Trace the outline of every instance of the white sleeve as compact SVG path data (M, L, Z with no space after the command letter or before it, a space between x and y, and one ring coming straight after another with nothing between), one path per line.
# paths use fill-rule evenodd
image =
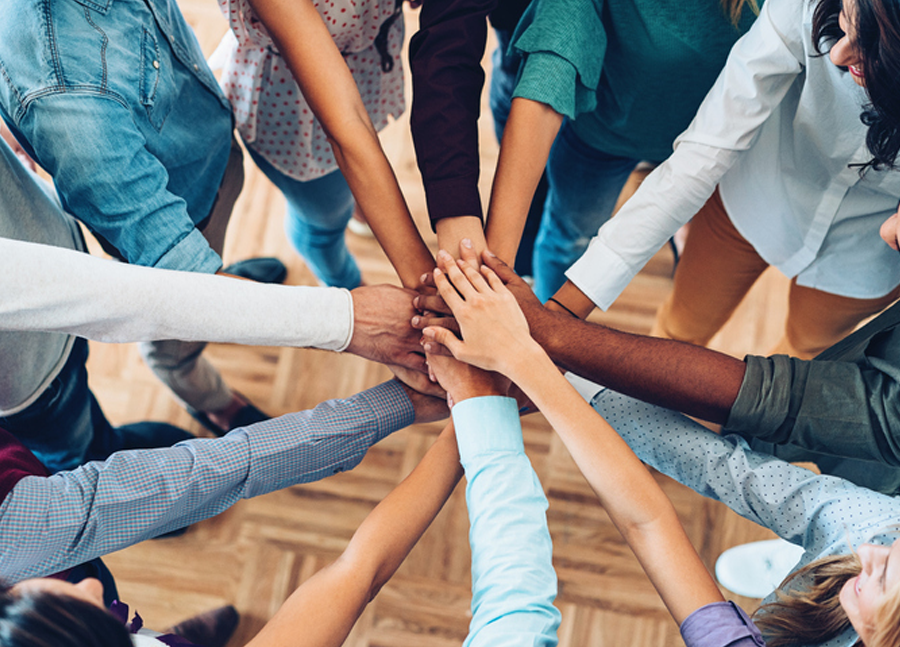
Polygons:
M767 0L753 27L735 44L717 81L704 100L690 126L676 141L674 153L650 175L617 215L602 226L586 252L567 272L567 277L602 309L608 308L647 261L678 229L698 212L740 153L751 146L761 126L777 108L803 68L805 57L803 42L804 0Z
M0 329L14 331L39 331L67 333L105 342L126 342L171 339L260 345L310 347L341 351L349 344L353 330L352 298L347 289L269 285L207 274L148 268L104 260L71 250L0 237Z

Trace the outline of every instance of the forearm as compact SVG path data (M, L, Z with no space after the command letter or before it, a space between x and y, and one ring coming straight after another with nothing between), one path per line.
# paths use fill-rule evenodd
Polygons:
M504 134L492 190L486 233L489 248L509 265L513 264L534 192L542 174L554 140L564 118L547 104L522 98L514 98Z
M257 637L247 646L262 645L277 647L284 645L301 645L311 647L337 647L342 644L367 604L390 578L428 527L454 489L462 474L452 425L448 425L418 465L364 520L339 559L312 577L295 591ZM302 636L297 635L297 626L305 626ZM316 618L316 623L309 623L309 618Z
M611 389L648 402L716 423L724 423L740 390L746 368L744 362L719 352L681 342L622 332L600 325L581 321L569 315L544 310L539 320L529 319L532 334L558 366Z
M105 342L128 342L170 339L265 345L303 346L339 350L346 346L352 330L352 311L349 293L338 289L264 285L205 274L145 268L96 258L72 250L0 238L0 283L4 297L0 304L0 330L63 332Z
M267 29L329 139L337 162L353 194L405 286L415 288L421 275L433 268L433 261L412 220L396 179L363 103L354 79L320 15L311 1L293 2L286 0L251 0L250 4Z
M680 623L698 607L723 599L685 533L672 504L650 473L622 439L569 385L549 360L529 359L527 369L520 371L518 384L532 399L559 435L615 525L630 546L676 621Z
M459 258L460 250L460 242L467 237L472 243L474 252L480 256L485 247L485 236L481 219L473 216L461 216L444 218L436 222L435 227L438 239L439 249L445 250L455 258Z
M96 462L46 478L28 477L19 482L0 507L0 576L10 581L55 573L83 562L218 514L240 499L254 497L300 483L318 480L355 467L373 443L413 421L412 405L402 388L393 380L346 399L327 401L310 410L291 414L233 431L221 439L192 439L170 448L117 452L104 462Z

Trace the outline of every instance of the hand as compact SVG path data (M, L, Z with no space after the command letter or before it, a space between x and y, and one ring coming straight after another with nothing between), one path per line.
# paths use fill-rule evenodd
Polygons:
M421 314L436 313L447 315L452 315L451 311L437 291L433 274L424 274L421 278L420 286L416 289L419 294L414 300L414 306ZM481 266L479 256L470 238L465 238L459 243L460 259L467 263L477 271Z
M448 406L444 397L435 397L425 394L400 381L404 389L412 404L415 414L414 423L426 423L446 419L449 415L449 411Z
M28 154L12 134L2 121L0 121L0 136L10 147L14 153L25 166L32 172L36 172L37 166L35 162Z
M883 223L880 229L880 234L882 238L890 247L896 251L900 251L900 209Z
M397 380L416 391L426 395L444 400L447 395L444 389L433 378L426 365L426 373L424 373L404 367L395 365L387 365L392 372Z
M354 313L354 332L346 351L381 363L400 366L427 374L427 369L419 342L420 338L419 332L410 325L413 316L417 314L411 302L416 295L415 291L388 285L361 286L351 291Z
M451 409L455 404L472 397L495 395L505 395L508 389L509 382L503 376L481 370L471 365L457 360L448 354L444 355L426 354L426 358L430 369L430 375L447 391L447 404Z
M513 295L490 268L483 266L480 273L467 262L456 262L442 249L438 256L438 268L434 271L435 281L440 293L458 321L464 342L444 327L431 326L422 331L425 338L445 345L456 358L488 370L496 370L510 377L514 366L542 352L536 342L530 337L528 324ZM425 352L432 352L432 342L425 342Z

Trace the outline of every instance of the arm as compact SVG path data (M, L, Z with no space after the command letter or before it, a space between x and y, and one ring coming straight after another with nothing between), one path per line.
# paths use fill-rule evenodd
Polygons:
M153 269L99 259L80 252L0 237L0 287L4 296L0 304L0 330L62 332L106 342L126 342L170 339L263 345L309 347L348 352L373 360L424 371L418 334L408 323L414 312L412 291L386 285L360 287L351 292L334 288L268 285L198 273Z
M83 562L218 514L242 498L250 498L293 485L316 480L356 467L372 444L414 421L417 414L404 387L391 380L348 399L328 401L311 410L288 415L236 430L222 438L190 440L166 449L122 451L103 462L95 462L48 477L25 477L0 505L0 578L11 581L55 573ZM431 404L417 404L421 412L431 412Z
M167 190L169 175L164 165L148 150L146 140L136 126L131 111L110 95L65 92L48 94L33 102L18 125L25 140L31 144L37 160L53 178L65 207L92 230L98 233L118 249L129 263L160 268L213 273L222 267L221 259L211 248L188 214L185 201Z
M527 320L531 334L558 366L597 383L649 402L717 423L725 423L742 386L746 368L745 363L722 353L680 342L626 333L600 325L581 321L567 313L559 313L541 305L530 288L504 263L489 253L483 256L486 265L496 273L516 299ZM419 309L441 312L448 308L438 298L419 296ZM434 321L422 316L415 327L423 328Z
M615 217L603 225L582 258L568 270L567 276L582 292L601 308L608 308L643 265L672 235L700 209L713 192L720 179L744 151L752 145L759 129L777 108L803 70L803 4L784 0L774 0L765 4L751 29L735 44L717 81L704 100L689 128L678 138L673 155L648 176L641 186Z
M292 72L305 97L329 138L338 164L376 236L406 287L414 287L422 274L433 268L433 259L415 227L398 184L359 94L356 84L329 32L311 0L251 0L250 5L269 33Z
M452 409L460 455L467 479L466 497L469 511L472 558L473 615L465 646L502 646L527 645L552 647L556 645L560 614L552 604L557 592L557 580L552 564L552 546L546 519L547 500L524 450L516 403L511 398L475 397L458 403Z
M446 274L435 272L436 281L459 323L464 341L459 340L445 329L428 328L426 334L447 346L458 358L489 370L497 370L516 382L537 405L557 431L613 521L629 544L675 619L680 624L697 608L722 600L721 594L687 537L671 503L632 451L603 419L599 417L568 384L541 348L528 334L528 326L512 295L490 269L483 269L486 279L466 264L464 273L443 254L439 258L439 266Z
M394 573L435 517L459 481L461 471L453 428L449 424L415 469L365 519L338 560L314 575L296 590L257 636L249 643L248 647L289 645L317 647L340 646L367 605Z
M555 111L550 105L522 98L514 98L503 137L497 169L492 190L486 234L488 247L507 263L513 263L533 195L545 167L553 142L562 123L563 116ZM458 247L445 247L442 242L442 249L455 249Z

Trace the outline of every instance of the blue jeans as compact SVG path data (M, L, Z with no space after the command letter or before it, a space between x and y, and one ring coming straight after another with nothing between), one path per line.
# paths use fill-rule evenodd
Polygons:
M548 191L534 253L534 290L540 301L546 301L566 282L565 272L585 251L591 238L611 216L619 195L629 176L640 160L607 154L584 143L575 133L568 119L566 118L552 147L547 164Z
M88 355L88 342L78 337L62 370L34 403L24 410L8 417L0 417L0 426L13 434L36 455L51 472L73 469L91 460L102 460L118 450L156 447L166 447L194 437L187 432L168 423L142 422L114 428L106 418L88 385L85 365Z
M345 228L352 215L355 202L349 187L340 171L336 170L323 177L304 182L292 179L275 168L249 146L250 155L259 168L284 195L288 205L285 227L288 238L318 279L325 285L350 289L358 287L361 281L360 270L345 244Z

